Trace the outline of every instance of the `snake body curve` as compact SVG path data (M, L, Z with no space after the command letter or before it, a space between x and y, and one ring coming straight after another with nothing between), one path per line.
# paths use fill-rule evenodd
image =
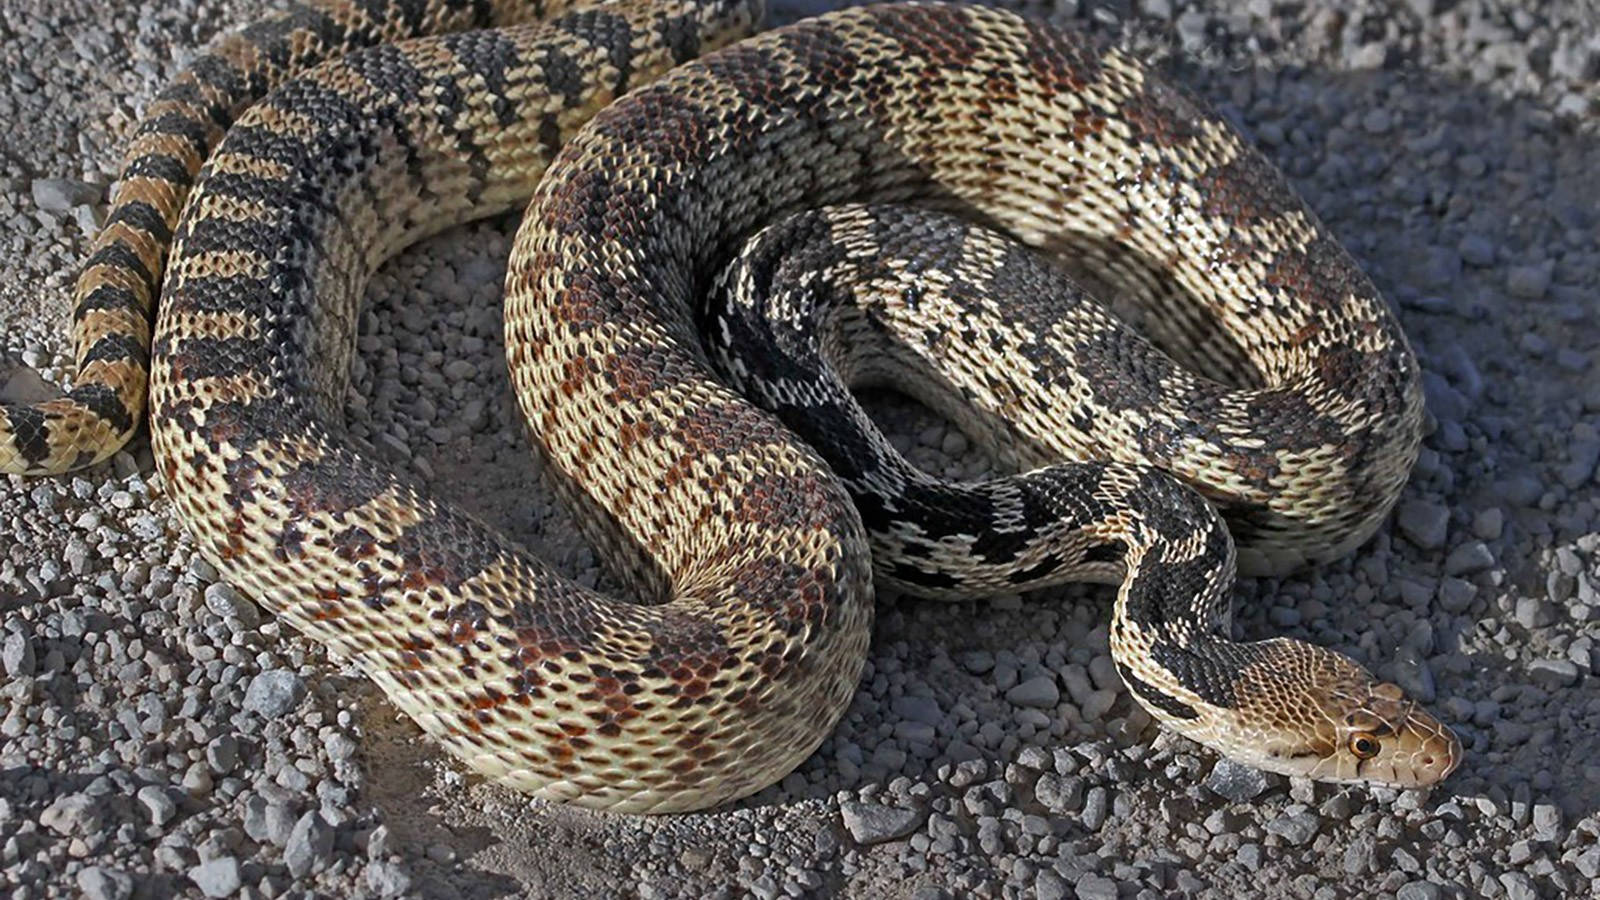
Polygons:
M842 10L684 61L751 31L761 13L757 2L663 0L602 5L529 26L387 44L328 61L279 87L232 125L195 182L180 222L176 202L154 203L97 265L144 279L144 290L102 299L127 313L148 311L168 232L173 236L153 346L150 431L160 473L186 526L227 579L370 675L402 710L472 768L544 796L615 810L664 811L708 806L778 780L817 746L849 701L866 650L872 597L866 536L856 509L818 454L715 378L695 332L694 301L743 237L783 213L846 200L900 201L962 210L1046 250L1086 249L1151 292L1217 298L1225 320L1248 336L1260 303L1293 317L1304 291L1362 310L1368 336L1387 327L1376 292L1276 174L1222 124L1123 55L1001 11L930 4ZM646 604L620 603L571 583L479 523L372 461L337 422L361 290L375 265L407 243L457 222L510 208L532 193L507 283L507 354L522 411L593 545ZM1148 617L1180 613L1203 578L1231 577L1231 545L1221 531L1222 542L1178 538L1123 566L1114 657L1155 678L1134 693L1168 724L1257 765L1329 778L1427 784L1453 769L1460 745L1428 715L1343 657L1292 641L1239 645L1216 633L1154 651ZM1414 364L1395 373L1397 407L1366 414L1334 451L1383 496L1301 517L1310 541L1292 539L1295 503L1245 507L1244 519L1305 560L1351 547L1378 526L1414 458L1421 414ZM340 24L370 15L421 32L518 17L517 3L397 2L317 7L281 47L336 51L401 28ZM104 435L32 407L6 407L0 426L0 465L35 472L104 457ZM284 59L247 40L225 64L240 95L265 91ZM1275 484L1315 484L1337 463L1278 455L1249 470ZM208 125L179 162L146 175L179 195L213 130ZM206 78L172 102L223 127ZM122 364L141 367L139 330L128 327ZM137 390L111 391L136 418ZM1340 345L1327 375L1356 363Z

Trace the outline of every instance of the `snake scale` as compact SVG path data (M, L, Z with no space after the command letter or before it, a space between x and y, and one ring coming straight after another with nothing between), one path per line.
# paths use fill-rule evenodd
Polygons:
M1422 786L1448 776L1462 754L1448 728L1344 656L1287 638L1236 644L1227 624L1235 531L1244 568L1266 572L1344 554L1373 533L1393 503L1418 449L1422 417L1416 363L1378 293L1275 172L1220 120L1123 53L1004 11L933 3L843 10L756 35L760 0L625 0L580 10L557 0L334 0L300 6L224 38L150 105L76 292L77 386L52 402L0 409L0 471L50 474L107 458L137 429L149 371L149 422L159 476L201 551L229 581L372 677L399 708L472 769L544 797L615 810L664 812L710 806L774 783L816 748L853 696L872 620L873 575L954 595L974 564L1013 584L1115 579L1112 655L1135 697L1166 725L1247 763L1317 778ZM376 265L419 237L528 202L506 283L506 352L519 402L559 494L637 603L585 589L387 466L344 432L341 413L362 290ZM985 501L906 506L914 479L839 477L813 448L717 377L699 332L743 304L826 318L818 346L839 373L811 372L807 403L780 389L769 398L785 417L837 394L825 385L954 366L929 396L979 406L971 421L1019 465L1045 469L943 494ZM766 233L719 283L731 290L717 310L701 304L746 237L788 215L843 202L899 203L963 214L1058 259L1095 270L1118 298L1150 310L1151 339L1194 374L1062 295L1036 304L957 296L988 281L1043 285L1017 245L946 235L946 250L881 260L878 301L813 272L786 286L766 277L804 258L880 254L881 243L819 227L825 248L778 254ZM910 346L875 368L839 344L898 302ZM1088 343L1139 380L1060 366ZM805 283L826 284L833 302L800 312ZM996 365L1041 388L1037 399L1000 384ZM1001 275L978 275L967 264L987 253ZM868 547L898 546L903 559L874 559ZM921 268L925 288L892 282Z

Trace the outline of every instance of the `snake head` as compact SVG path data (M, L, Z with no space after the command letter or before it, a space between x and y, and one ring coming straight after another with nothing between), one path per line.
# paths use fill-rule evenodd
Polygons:
M1312 779L1341 782L1367 782L1404 788L1423 787L1435 784L1453 772L1463 758L1463 747L1454 733L1393 683L1376 681L1356 666L1363 679L1330 687L1325 711L1331 733L1331 750L1306 773Z
M1398 788L1419 788L1438 783L1454 771L1463 757L1462 745L1452 731L1405 694L1398 685L1378 680L1361 666L1342 654L1297 640L1279 638L1230 647L1236 666L1213 670L1212 685L1225 678L1227 689L1210 688L1214 704L1194 707L1189 718L1161 717L1169 726L1243 764L1286 775L1340 783L1366 783Z
M1327 649L1287 638L1260 642L1271 647L1275 665L1262 669L1246 666L1246 681L1256 681L1246 693L1262 699L1250 718L1273 723L1256 729L1244 748L1236 740L1227 752L1236 759L1270 771L1327 782L1367 783L1400 788L1422 788L1440 782L1456 769L1463 757L1462 745L1453 732L1394 684L1379 680L1349 658ZM1269 672L1278 674L1267 683L1259 678ZM1287 672L1296 676L1288 684L1281 676Z

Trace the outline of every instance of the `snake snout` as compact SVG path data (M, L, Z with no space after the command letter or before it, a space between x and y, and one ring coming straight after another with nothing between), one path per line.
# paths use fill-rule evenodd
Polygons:
M1397 731L1397 762L1404 758L1410 776L1408 786L1423 787L1441 782L1458 768L1464 756L1464 749L1460 740L1450 728L1439 721L1414 703ZM1408 759L1403 756L1408 748L1410 752Z

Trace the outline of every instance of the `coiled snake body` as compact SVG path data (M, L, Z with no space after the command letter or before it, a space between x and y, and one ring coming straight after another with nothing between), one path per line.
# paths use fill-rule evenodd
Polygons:
M1163 722L1247 763L1323 778L1423 785L1448 775L1461 753L1448 729L1344 657L1291 639L1233 643L1226 622L1235 551L1213 503L1248 542L1239 559L1258 572L1343 554L1370 535L1392 504L1416 453L1422 415L1415 363L1377 293L1276 174L1228 128L1125 55L1002 11L935 4L844 10L712 50L752 31L761 13L756 0L634 0L568 12L561 3L393 0L305 6L225 40L152 105L78 291L79 384L66 398L0 413L0 468L45 473L105 458L137 427L150 346L150 423L158 469L186 526L227 579L368 673L399 707L472 768L546 797L617 810L664 811L708 806L775 782L817 747L853 695L871 622L871 570L939 592L974 564L1013 584L1119 579L1111 651L1133 694ZM931 264L921 346L980 373L943 392L985 405L1015 462L1053 468L974 488L989 505L896 507L916 480L854 479L879 548L898 546L904 559L872 559L861 515L819 454L716 377L700 344L695 311L743 237L789 213L850 200L910 203L959 212L1098 272L1119 295L1156 312L1153 337L1197 368L1187 375L1152 349L1063 306L947 305L968 263ZM507 279L506 350L522 412L588 539L643 603L623 603L585 589L367 456L339 424L359 297L374 266L416 238L531 197ZM1142 380L1072 375L1046 357L1091 342ZM1013 396L991 375L998 359L1039 377L1043 400ZM341 54L360 45L437 32L452 33ZM462 32L539 16L547 23ZM759 264L725 283L763 281ZM1060 464L1090 451L1108 462Z

